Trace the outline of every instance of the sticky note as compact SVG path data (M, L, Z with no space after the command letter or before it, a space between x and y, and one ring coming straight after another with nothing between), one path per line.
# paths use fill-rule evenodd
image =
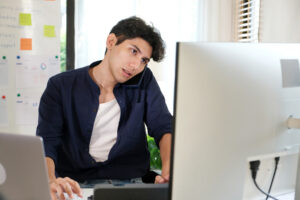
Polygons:
M47 37L56 37L55 30L55 26L51 25L44 25L44 36Z
M32 24L31 18L31 14L29 13L20 13L19 16L19 25L26 26L31 26Z
M21 38L20 41L20 50L32 50L32 39L30 38Z

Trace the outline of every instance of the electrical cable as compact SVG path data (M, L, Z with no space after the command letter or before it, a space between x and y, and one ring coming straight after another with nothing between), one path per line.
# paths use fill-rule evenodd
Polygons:
M275 200L280 200L276 198L263 191L258 185L256 181L256 177L258 169L259 169L260 161L258 160L255 161L252 161L248 164L250 164L250 168L252 176L252 181L253 179L254 184L259 191L266 195L266 196L271 198Z
M253 181L255 185L260 192L264 194L268 197L275 200L280 200L276 198L263 191L257 184L256 180L254 178Z
M271 182L268 192L268 194L270 194L274 179L276 174L279 161L280 157L275 157L275 167ZM268 200L269 197L267 195L266 200Z

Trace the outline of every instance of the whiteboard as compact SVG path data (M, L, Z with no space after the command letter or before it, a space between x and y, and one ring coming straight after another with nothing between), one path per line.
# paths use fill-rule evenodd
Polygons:
M50 77L60 72L60 29L61 23L60 0L1 0L0 7L0 132L4 132L34 135L36 130L38 115L38 108L41 95Z

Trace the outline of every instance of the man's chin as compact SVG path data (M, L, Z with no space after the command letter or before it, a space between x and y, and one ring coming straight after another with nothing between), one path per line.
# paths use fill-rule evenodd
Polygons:
M131 78L127 78L119 79L119 81L118 82L122 84L123 83L125 83L131 79L132 77Z

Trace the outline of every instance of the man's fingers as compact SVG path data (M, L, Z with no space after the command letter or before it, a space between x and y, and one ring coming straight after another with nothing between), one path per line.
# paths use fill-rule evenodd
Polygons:
M55 182L51 182L53 183L50 183L50 189L51 199L54 200L58 200L57 196L58 190L59 188Z
M78 182L75 181L67 177L65 178L71 186L73 192L79 196L82 197L82 191L78 183Z
M160 183L164 180L163 179L162 177L158 175L158 176L155 177L155 183Z
M64 192L67 193L70 198L73 198L73 193L71 185L67 182L66 182L61 186L64 188Z
M165 176L163 175L162 177L167 181L165 182L169 182L170 176L171 175L167 175Z
M57 196L58 196L60 200L65 200L65 198L62 188L59 186L57 186L58 190L57 188Z
M79 197L83 197L81 189L78 183L75 181L67 177L63 178L58 178L53 181L50 182L50 184L51 196L52 200L64 200L66 199L64 195L65 192L70 198L73 198L73 193L77 194Z
M168 181L166 180L162 177L163 176L157 175L155 178L155 183L160 183L158 184L165 183Z
M56 194L56 192L52 192L52 190L50 194L51 194L51 200L58 200Z
M68 181L65 179L58 179L58 183L60 186L60 187L63 191L63 192L67 193L70 198L73 198L73 193L72 188ZM64 196L63 193L62 195ZM60 197L61 199L61 194ZM65 199L64 197L63 199Z

